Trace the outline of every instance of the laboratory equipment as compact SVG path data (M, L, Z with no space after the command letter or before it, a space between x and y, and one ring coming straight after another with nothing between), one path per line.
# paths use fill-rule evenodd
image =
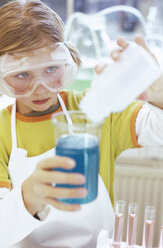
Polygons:
M149 46L151 50L155 55L157 58L159 62L161 67L163 68L163 53L161 52L163 49L163 21L162 17L163 9L163 2L159 0L153 0L150 5L147 16L146 27L146 39Z
M114 228L114 232L113 236L112 247L117 248L121 246L122 237L123 231L123 227L125 211L125 207L126 203L124 201L120 200L118 201L116 201L115 219Z
M106 61L109 56L112 49L110 45L110 37L116 47L115 42L118 35L124 37L128 40L133 40L135 34L137 33L142 34L148 45L150 49L155 55L159 62L161 67L163 68L163 56L161 51L163 47L162 20L160 17L162 12L163 4L160 0L155 3L151 6L147 20L138 9L130 6L124 5L119 5L110 7L102 10L97 13L91 14L84 14L80 12L76 12L71 15L68 19L65 28L65 39L73 42L78 49L81 57L82 63L78 74L76 79L69 87L80 91L86 88L90 87L91 81L94 76L94 67L102 61ZM109 21L113 18L109 18L115 13L123 13L129 16L132 16L136 18L139 25L137 29L133 32L124 33L122 30L115 29L116 23L113 24ZM160 25L157 25L159 21Z
M157 0L153 0L150 5L148 12L146 26L146 33L150 35L150 34L154 34L163 35L163 21L162 17L163 7L163 1Z
M134 202L129 203L128 208L128 216L127 233L126 242L122 240L123 227L123 223L125 218L125 201L121 200L117 201L116 200L115 217L115 223L113 233L113 238L110 238L108 230L102 229L100 232L97 239L97 244L96 248L140 248L138 247L145 248L152 248L152 242L154 227L155 212L155 208L152 206L146 206L145 208L144 221L143 238L142 246L138 246L136 243L136 230L138 215L138 203ZM161 226L160 235L159 248L163 248L163 226ZM128 217L132 217L132 219L130 218Z
M110 41L109 36L115 42L116 36L112 37L112 31L111 27L108 32L108 26L107 19L111 14L121 12L128 13L136 17L140 24L143 35L145 32L146 23L145 19L139 10L135 8L130 6L119 5L117 6L113 6L102 10L97 13L88 15L80 12L77 12L71 15L68 19L65 28L65 40L68 40L74 43L80 53L82 64L78 74L77 78L83 81L88 80L92 80L93 76L93 70L96 64L103 60L108 58L112 49L110 45Z
M127 247L130 248L134 248L134 247L136 244L136 239L137 223L137 217L138 207L138 203L133 202L129 204L128 211L128 216L127 233L127 237L126 239L127 243Z
M152 206L148 206L145 208L144 221L143 238L142 243L142 247L145 248L152 248L152 243L154 227L155 212L155 208Z
M76 161L76 165L73 169L69 170L64 169L60 168L54 170L63 171L69 173L79 173L84 174L86 178L86 182L82 185L60 184L56 184L56 187L68 187L72 188L77 187L85 187L88 191L88 195L84 198L57 199L60 201L67 203L77 203L81 204L83 203L87 203L94 200L97 196L98 188L98 179L99 157L99 146L100 130L100 126L95 124L88 120L85 114L80 111L68 111L68 115L72 122L71 127L70 126L70 122L68 122L67 118L63 112L58 113L53 116L53 122L55 129L56 153L56 155L62 156L66 156L72 158Z

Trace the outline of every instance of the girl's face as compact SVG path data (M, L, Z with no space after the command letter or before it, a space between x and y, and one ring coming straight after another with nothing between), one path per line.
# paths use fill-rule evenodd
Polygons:
M39 48L35 50L29 51L23 53L19 53L7 54L1 57L0 58L0 68L1 86L4 92L9 95L17 98L17 109L19 113L24 115L28 114L33 111L39 111L37 112L46 111L50 107L54 105L58 104L57 94L60 90L64 88L71 83L74 79L76 75L78 67L73 60L70 53L68 49L64 43L55 43Z
M38 86L33 93L33 94L28 97L20 98L17 99L17 110L20 114L25 115L31 113L32 111L36 111L39 112L44 111L48 109L52 106L57 104L58 103L58 99L57 96L58 92L52 93L54 92L51 92L47 89L41 84L38 85Z
M17 111L21 114L25 115L31 113L29 112L35 111L39 112L47 110L50 107L57 104L58 100L57 96L58 92L52 92L41 84L38 84L38 85L34 91L30 96L26 97L18 98L17 101ZM23 84L25 85L28 80L30 81L31 78L36 78L35 84L37 84L37 82L45 73L45 79L43 78L45 82L47 77L47 79L55 78L55 82L59 77L60 76L61 79L61 75L60 74L56 80L55 73L56 69L51 67L40 68L34 69L33 72L28 71L28 70L19 74L15 74L17 75L15 82L17 82L17 77L18 79L18 85ZM52 51L48 45L47 47L39 49L39 51L33 56L27 53L26 55L29 56L30 61L29 65L35 60L36 65L40 63L39 59L43 63L45 63L50 60L50 55Z

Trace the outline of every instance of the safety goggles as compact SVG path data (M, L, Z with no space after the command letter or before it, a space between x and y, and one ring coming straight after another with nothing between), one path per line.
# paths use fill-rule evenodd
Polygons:
M9 96L18 98L23 97L27 97L31 95L38 86L40 83L47 89L52 92L57 92L69 85L74 80L78 70L78 66L76 64L73 60L71 55L68 49L64 43L56 43L46 47L38 49L23 53L6 54L0 57L0 87L3 92Z

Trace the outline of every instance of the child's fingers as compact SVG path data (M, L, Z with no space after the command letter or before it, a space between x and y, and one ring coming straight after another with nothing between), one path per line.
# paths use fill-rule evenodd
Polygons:
M121 38L118 38L117 41L118 46L119 44L119 49L115 49L111 51L111 57L114 61L118 61L120 59L121 55L121 54L123 51L124 50L129 46L129 41L128 43L125 39ZM157 61L156 57L152 54L147 45L144 39L141 35L136 35L135 37L135 41L139 46L143 47L146 51L150 53L156 61L157 63ZM102 72L107 65L107 63L99 63L95 68L95 72L98 74L102 73Z
M75 167L75 161L72 159L68 157L54 156L55 157L50 157L39 161L37 165L36 169L38 168L44 170L48 170L53 169L58 167L59 168L71 169Z
M135 42L142 47L148 52L149 52L150 55L154 58L157 63L158 63L158 62L154 54L151 52L144 39L141 35L136 35L135 38Z
M113 50L112 50L110 55L111 57L114 61L118 61L119 60L121 56L121 52L123 52L119 49L115 49ZM100 63L95 66L95 70L96 74L98 74L102 73L105 68L109 63L110 62L105 63L107 62L103 63Z
M116 50L112 50L111 53L111 57L114 61L118 61L120 59L121 55L121 50L119 49L114 49Z
M122 38L118 38L117 40L117 44L124 50L125 49L129 46L129 44L126 40Z
M102 73L106 66L110 64L112 62L108 60L107 62L101 62L95 66L95 70L96 74L98 74ZM112 50L110 56L111 54L111 58L115 61L118 61L120 58L121 54L121 50L119 49L114 49L116 50Z
M141 46L149 52L149 49L144 39L141 35L136 35L134 40L135 40L136 43Z
M137 97L137 99L144 101L148 101L148 97L146 92L143 92L142 94Z
M97 74L103 73L102 72L107 65L107 63L99 63L101 64L97 64L95 68L96 75Z

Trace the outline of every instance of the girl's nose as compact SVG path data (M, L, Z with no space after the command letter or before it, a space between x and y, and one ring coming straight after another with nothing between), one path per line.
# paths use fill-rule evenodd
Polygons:
M36 95L41 94L42 94L48 91L40 82L34 91L34 94L38 94Z

